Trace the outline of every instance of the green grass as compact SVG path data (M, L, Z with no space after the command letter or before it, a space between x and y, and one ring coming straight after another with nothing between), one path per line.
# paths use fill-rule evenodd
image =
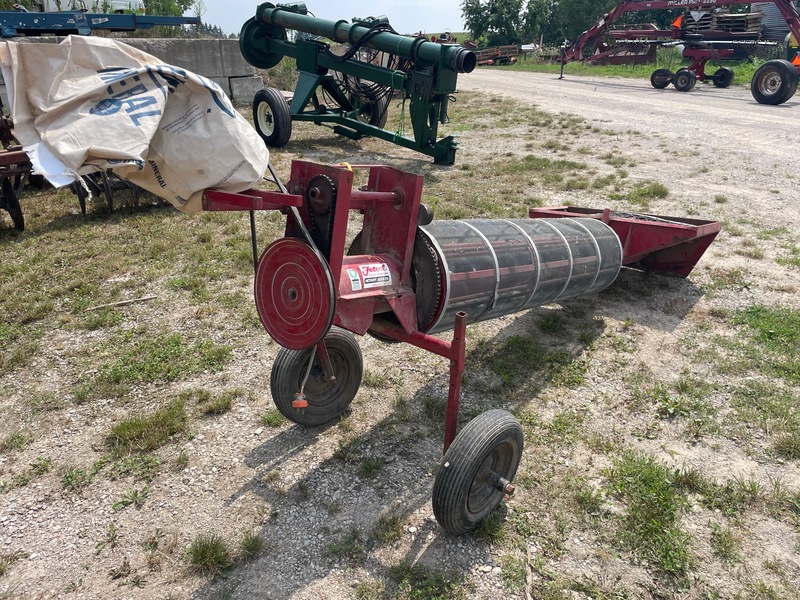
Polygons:
M278 427L282 425L288 421L277 408L270 408L261 418L261 423L266 426L272 428Z
M778 257L776 260L780 265L787 266L796 267L800 267L800 247L794 245L790 245L787 249L787 254Z
M674 473L650 457L628 451L613 459L613 464L606 472L608 494L622 503L624 512L619 522L617 538L624 548L629 549L658 569L669 575L681 578L685 577L693 562L691 537L679 527L680 514L688 507L686 496L675 486Z
M246 531L242 536L239 543L239 549L242 557L247 558L253 558L259 555L262 551L264 547L264 540L257 532L251 531Z
M501 565L501 573L503 588L508 591L514 593L518 593L526 588L527 569L525 559L511 555L507 555L502 558Z
M713 553L726 562L731 563L739 562L741 559L740 552L741 544L736 534L729 528L721 526L713 522L711 533L711 542Z
M359 473L362 477L369 478L375 478L385 465L385 461L381 457L367 456L361 460L359 468Z
M20 429L13 432L0 439L0 454L6 454L15 451L23 451L28 445L34 441L34 436L28 432Z
M800 321L800 311L782 307L771 307L760 305L755 305L739 311L733 317L734 324L746 326L755 344L753 348L744 350L746 355L752 359L753 366L765 373L775 375L791 383L800 383Z
M102 470L106 477L112 481L130 477L135 480L148 482L152 481L160 470L163 461L158 455L147 453L121 454L121 448L110 456L103 457L94 465L94 471L98 473Z
M798 411L798 399L796 390L772 382L754 379L735 387L731 396L732 404L740 421L752 427L757 427L773 436L773 448L779 454L791 459L800 457L800 446L797 445L800 440L800 411Z
M225 570L232 564L231 554L227 544L223 538L216 533L201 534L192 541L188 551L190 567L192 571L207 577L212 577Z
M216 395L205 389L199 389L183 392L179 397L185 402L195 401L201 414L206 415L218 415L223 414L231 410L234 400L246 396L245 390L239 388L235 388Z
M344 537L329 544L326 549L327 554L341 561L354 565L358 565L362 564L366 557L367 551L366 542L362 538L360 533L357 528L352 528Z
M380 516L374 527L372 534L373 538L378 542L382 544L391 544L401 539L403 532L403 521L401 515L396 512L390 512Z
M137 509L142 507L149 493L149 489L146 487L139 489L132 489L127 492L117 501L112 506L113 510L118 511L132 505Z
M79 491L87 486L92 481L93 473L82 468L70 467L64 473L61 480L63 489L72 492Z
M187 431L187 418L183 400L176 400L146 416L132 416L121 421L112 427L107 439L112 449L118 454L133 452L150 452L158 449L168 442L174 435Z
M28 553L21 551L12 552L0 554L0 578L2 578L13 564L18 561L28 557Z
M180 334L175 333L152 336L151 332L143 331L130 334L126 334L112 343L117 345L130 347L101 369L101 378L112 383L122 383L171 381L208 370L220 371L231 356L231 346L215 344L209 340L186 341Z
M648 208L651 200L661 199L666 198L669 194L669 190L665 185L655 181L648 181L637 183L624 197L631 203L639 206L643 208Z
M457 576L437 570L428 568L419 564L411 564L403 562L391 567L389 571L390 577L397 588L393 597L398 600L460 600L468 598L468 591L462 585Z

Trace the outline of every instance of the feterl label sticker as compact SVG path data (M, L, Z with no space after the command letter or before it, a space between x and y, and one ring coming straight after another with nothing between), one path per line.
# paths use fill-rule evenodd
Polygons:
M359 291L362 289L361 280L357 270L347 268L346 271L351 283L351 287L353 291Z
M376 263L372 264L358 265L364 281L364 288L384 287L392 284L390 271L386 263Z

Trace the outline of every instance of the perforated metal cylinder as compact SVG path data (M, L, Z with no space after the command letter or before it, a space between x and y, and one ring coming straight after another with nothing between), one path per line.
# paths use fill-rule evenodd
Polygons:
M435 221L421 228L437 254L442 271L442 293L437 300L441 307L427 332L432 333L452 329L457 311L465 311L470 323L499 317L529 308L598 292L614 281L621 267L622 251L619 239L610 227L596 219L558 219L541 219Z

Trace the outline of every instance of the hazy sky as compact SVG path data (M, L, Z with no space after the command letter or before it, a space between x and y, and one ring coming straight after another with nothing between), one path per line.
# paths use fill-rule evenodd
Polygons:
M463 27L460 5L462 0L371 0L367 1L345 0L306 0L305 4L310 12L322 19L337 21L343 19L349 21L354 17L386 15L394 29L401 33L415 33L419 31L430 34L437 34L445 30L462 31ZM260 2L248 0L204 0L206 11L202 18L205 23L221 27L225 33L238 33L246 20L253 17Z

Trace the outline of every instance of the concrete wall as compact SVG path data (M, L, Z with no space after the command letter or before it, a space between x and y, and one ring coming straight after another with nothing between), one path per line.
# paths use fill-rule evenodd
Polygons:
M255 68L244 60L239 49L238 40L205 39L153 38L121 38L120 41L154 56L171 65L180 67L206 77L216 82L235 103L243 106L251 104L254 94L263 87L262 80L255 75ZM29 43L57 43L64 39L60 37L32 37L14 38L10 41ZM4 106L8 112L8 102L5 87L0 78L0 93Z

